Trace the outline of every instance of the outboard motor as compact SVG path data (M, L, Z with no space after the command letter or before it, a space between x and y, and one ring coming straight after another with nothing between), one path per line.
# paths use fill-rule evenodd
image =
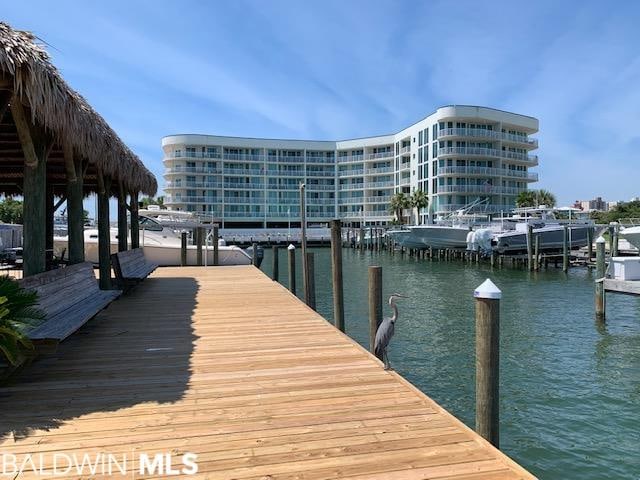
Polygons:
M492 250L492 244L493 232L489 229L479 229L474 232L474 243L477 249L484 255L490 255Z
M226 242L223 238L219 238L218 241L218 246L226 246Z
M476 249L475 236L475 232L471 230L470 230L467 235L466 239L467 247L467 251L475 251Z

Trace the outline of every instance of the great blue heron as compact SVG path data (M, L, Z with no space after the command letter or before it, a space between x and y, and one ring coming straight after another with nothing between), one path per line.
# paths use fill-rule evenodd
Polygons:
M387 350L390 341L394 334L395 324L398 317L398 311L395 301L399 298L408 298L407 296L395 293L389 297L388 303L393 311L393 316L384 318L377 330L374 345L374 351L377 357L382 357L385 366L385 370L389 370L391 367L388 359Z

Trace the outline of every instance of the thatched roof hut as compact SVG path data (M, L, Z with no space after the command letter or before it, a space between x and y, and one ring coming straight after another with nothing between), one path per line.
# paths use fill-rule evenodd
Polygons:
M12 100L21 102L29 117L29 121L45 131L53 140L47 161L47 183L52 185L56 195L63 195L66 181L64 154L64 148L72 148L74 155L82 157L86 162L86 172L84 176L84 194L97 191L97 169L113 178L113 191L122 183L127 192L139 192L153 196L157 189L157 182L154 176L82 96L72 89L61 77L42 45L32 33L13 29L7 24L0 22L0 192L7 194L20 194L25 157L14 119L9 104Z

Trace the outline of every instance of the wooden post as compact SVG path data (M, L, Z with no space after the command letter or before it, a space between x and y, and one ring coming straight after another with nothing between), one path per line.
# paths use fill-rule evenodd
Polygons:
M219 228L216 224L213 228L212 238L213 242L213 265L218 267L219 263Z
M378 266L369 266L368 271L368 281L369 321L369 329L370 351L375 354L374 349L376 332L382 320L382 267ZM377 357L381 360L383 358Z
M613 225L612 239L611 254L612 257L618 256L618 252L619 250L618 246L619 242L619 224L617 223Z
M359 228L358 243L358 249L362 251L364 248L364 230L362 226Z
M256 267L258 267L258 245L256 242L252 242L252 265Z
M529 271L534 271L533 258L533 227L530 223L527 226L527 235L526 239L527 243L527 255L528 267Z
M344 322L343 280L342 265L342 249L340 244L341 234L341 224L340 220L331 220L331 242L332 264L332 277L333 297L334 323L336 328L343 332L345 331Z
M500 305L501 291L488 279L473 292L476 302L475 320L476 324L476 432L499 449L499 340L500 318Z
M272 280L274 281L278 281L279 273L279 253L278 246L274 245L272 247Z
M605 297L604 282L606 265L605 252L605 240L601 235L596 241L596 270L595 277L596 275L595 284L595 308L596 320L605 321Z
M130 219L131 241L131 249L140 248L140 237L139 212L138 193L138 191L130 192Z
M182 231L181 236L181 266L186 266L187 264L187 242L188 244L187 236L187 232Z
M569 245L568 228L565 224L563 227L563 272L568 272L569 266L569 251L570 253Z
M314 267L314 252L306 252L306 263L308 271L308 292L309 300L307 303L308 306L314 310L316 310L315 282Z
M300 197L301 232L301 251L303 286L303 294L304 300L307 305L310 305L311 301L310 289L309 282L310 282L309 269L307 262L308 258L307 254L306 235L306 201L305 184L301 182L299 187Z
M203 260L203 248L204 232L202 227L196 227L194 233L194 238L196 245L196 263L199 267L204 265Z
M73 148L66 143L63 146L66 174L67 219L68 239L68 260L69 264L83 263L85 259L84 244L83 175L83 163L79 156L74 156Z
M46 164L49 147L43 131L38 131L31 125L30 118L26 113L20 100L15 94L11 100L10 105L11 113L15 124L25 160L24 165L23 192L23 276L25 277L45 271L46 267L45 251L46 247Z
M117 220L118 230L118 251L122 252L128 250L128 232L127 213L126 192L122 180L119 180L118 185L118 200L117 204L118 206L117 214L118 216Z
M539 234L535 234L534 255L534 268L537 272L540 268L540 238Z
M295 262L295 245L291 244L287 247L288 257L288 276L289 290L296 296L296 285Z
M47 182L45 195L46 209L45 243L45 266L46 270L51 270L53 266L54 226L54 217L56 208L55 205L55 199L52 185Z
M587 263L590 263L592 258L593 258L593 241L594 229L595 228L591 227L587 229L588 253Z
M111 180L108 175L104 175L102 171L98 169L98 242L99 280L100 288L104 290L111 290L111 267L110 262L111 246L110 235L109 212L109 200L111 188Z

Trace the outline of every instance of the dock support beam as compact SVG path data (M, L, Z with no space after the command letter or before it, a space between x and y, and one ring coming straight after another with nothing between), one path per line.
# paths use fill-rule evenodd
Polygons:
M374 350L376 333L379 326L382 321L382 266L369 266L368 271L368 292L369 314L369 341L371 353L375 354ZM382 360L381 356L377 357Z
M501 291L488 279L473 292L476 300L475 320L476 326L476 432L499 449L499 353L500 305Z
M595 311L596 319L600 321L605 321L605 296L604 283L606 263L605 256L605 242L604 238L600 236L596 241L596 258L595 291Z
M278 281L279 277L279 250L277 245L273 245L272 248L272 280L274 281Z
M341 220L331 220L331 242L332 264L332 277L333 297L334 323L336 328L343 332L345 331L344 322L343 280L342 263L341 230Z
M289 290L296 296L296 275L295 271L296 267L295 258L295 247L292 243L287 247L288 257L288 278Z
M46 164L50 143L46 138L45 133L39 129L35 129L31 124L29 115L25 111L19 97L15 95L11 98L10 107L25 159L24 166L23 191L23 272L24 278L45 271L46 267L45 251L46 247Z
M66 187L68 243L68 250L67 255L69 264L74 264L84 262L85 258L84 247L84 224L83 193L83 162L78 156L74 155L73 149L70 145L65 143L63 146L67 183Z
M219 263L219 228L216 224L214 227L213 225L213 234L212 232L213 238L212 237L213 244L213 265L218 267Z
M98 169L98 242L99 280L100 288L104 290L108 290L112 288L111 281L110 248L109 202L111 186L111 178Z
M130 219L131 241L131 247L132 249L140 247L140 234L139 213L138 192L137 191L133 192L130 192Z
M526 239L527 245L527 251L528 271L534 271L533 258L533 227L530 223L527 227L527 235Z
M618 256L619 247L618 249L619 241L619 224L617 223L615 224L614 224L612 229L611 244L611 256L613 257Z
M565 224L563 227L563 272L568 272L569 266L570 247L569 242L569 232L568 228Z
M309 299L307 305L314 310L316 310L315 280L314 267L314 252L306 252L306 262L308 273L308 278L307 282L308 288L308 295Z
M122 180L119 180L118 185L117 214L118 236L118 252L126 251L128 248L128 235L127 212L127 205L126 200L127 194Z
M252 242L252 265L256 267L257 269L258 265L258 245L256 242Z
M196 227L194 233L196 244L196 260L197 266L204 266L203 259L203 249L204 231L203 227ZM256 250L254 250L254 256L257 260ZM258 264L255 261L254 264Z
M188 241L187 236L187 232L181 232L181 266L186 266L187 264L187 247Z

